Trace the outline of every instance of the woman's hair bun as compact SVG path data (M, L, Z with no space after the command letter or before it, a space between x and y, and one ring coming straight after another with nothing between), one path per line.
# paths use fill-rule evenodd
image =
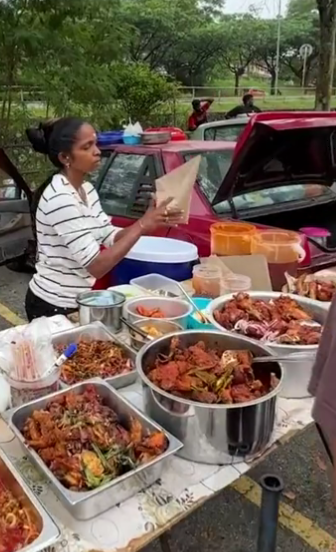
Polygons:
M47 155L49 152L49 139L53 129L56 120L49 120L45 122L41 122L37 128L30 128L26 129L26 133L27 137L33 148L36 152Z

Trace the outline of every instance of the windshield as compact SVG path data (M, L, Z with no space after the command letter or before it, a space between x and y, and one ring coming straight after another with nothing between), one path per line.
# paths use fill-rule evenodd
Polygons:
M197 179L202 192L211 204L231 164L234 150L219 150L213 151L194 152L189 152L183 156L186 162L199 155L201 156L201 161Z

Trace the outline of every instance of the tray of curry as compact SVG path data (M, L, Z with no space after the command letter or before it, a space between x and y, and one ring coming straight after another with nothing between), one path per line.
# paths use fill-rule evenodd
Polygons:
M182 447L182 443L133 406L112 387L101 379L96 378L31 402L12 411L10 417L11 427L28 455L51 483L53 489L63 504L76 519L85 520L96 516L154 483L160 477L164 461Z
M60 531L49 515L27 486L4 452L0 450L0 552L38 552L54 544L60 536Z

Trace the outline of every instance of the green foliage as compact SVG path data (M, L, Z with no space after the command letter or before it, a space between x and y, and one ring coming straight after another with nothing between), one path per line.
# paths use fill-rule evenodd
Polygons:
M161 105L173 100L177 93L177 89L174 83L168 82L165 76L153 71L144 63L131 63L125 64L119 63L114 65L114 86L116 94L127 118L131 118L133 121L138 120L144 124L148 119L151 113Z

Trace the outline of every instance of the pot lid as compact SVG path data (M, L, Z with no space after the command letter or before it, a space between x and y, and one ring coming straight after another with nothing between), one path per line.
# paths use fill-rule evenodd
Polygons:
M291 183L319 183L331 186L336 178L335 152L336 144L336 113L302 112L279 112L277 113L263 113L253 116L245 128L236 146L233 161L213 201L214 205L235 195Z

